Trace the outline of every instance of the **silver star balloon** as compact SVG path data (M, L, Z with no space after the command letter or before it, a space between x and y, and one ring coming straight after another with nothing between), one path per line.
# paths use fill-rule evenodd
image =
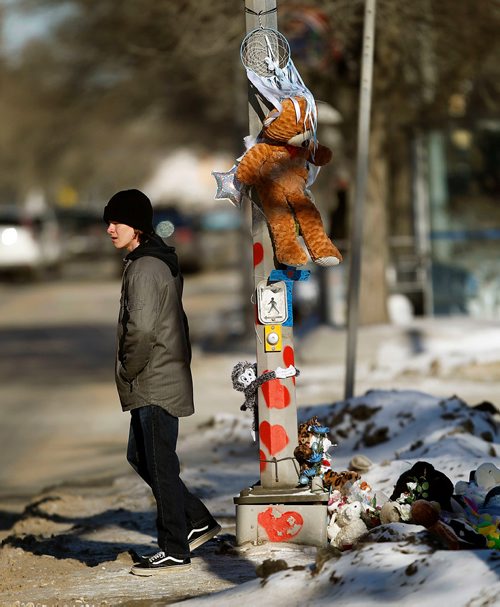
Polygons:
M235 175L237 169L237 165L235 165L227 172L221 172L211 171L217 183L217 191L214 197L216 199L227 199L231 201L231 203L240 208L241 204L242 194L241 189L242 185L238 180Z

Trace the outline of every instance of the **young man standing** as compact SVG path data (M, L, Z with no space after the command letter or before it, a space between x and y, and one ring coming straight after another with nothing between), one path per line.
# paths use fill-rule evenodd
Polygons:
M157 507L158 552L151 556L138 556L132 574L149 576L161 572L181 571L190 568L190 552L215 536L222 529L202 502L188 491L179 476L180 468L176 450L179 417L191 415L194 411L192 378L190 369L191 353L187 320L182 305L183 280L174 248L166 245L154 231L152 224L153 212L150 199L137 189L118 191L104 208L103 220L108 224L107 232L117 249L126 249L118 326L115 380L123 411L131 412L131 419L127 458L132 467L152 489Z

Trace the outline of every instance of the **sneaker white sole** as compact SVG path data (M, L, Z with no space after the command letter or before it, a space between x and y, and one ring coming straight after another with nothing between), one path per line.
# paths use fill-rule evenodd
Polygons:
M185 564L181 565L175 565L163 567L149 568L135 567L135 566L131 568L130 572L134 575L146 577L183 572L191 570L192 566L191 564Z
M220 533L221 529L222 529L220 525L217 526L209 530L204 534L200 536L191 542L189 543L189 547L190 551L192 551L199 547Z

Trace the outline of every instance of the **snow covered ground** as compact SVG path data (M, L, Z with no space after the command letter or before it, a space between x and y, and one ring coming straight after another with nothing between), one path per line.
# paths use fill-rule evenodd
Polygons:
M438 606L446 601L455 606L473 607L500 605L500 552L496 550L469 550L451 551L420 525L398 522L374 527L354 549L338 554L320 550L310 564L298 570L291 567L262 579L254 580L222 593L189 600L185 605L237 605L241 603L279 606L327 605L331 604L353 607L373 605ZM337 419L331 435L342 435L333 451L332 467L337 470L345 470L353 454L363 452L373 463L372 468L361 476L375 490L390 495L399 476L418 461L426 461L442 472L454 483L468 480L470 472L486 461L499 466L500 440L497 421L491 413L471 408L458 398L441 399L416 391L373 391L345 402L303 409L299 414L303 420L315 415L327 425ZM236 434L244 443L244 424L233 423L225 416L217 420L207 439L222 450L228 443L234 446ZM364 420L355 419L361 408L374 412ZM272 560L287 559L276 545ZM378 445L367 446L376 433L384 438ZM226 438L225 428L231 428Z
M168 579L131 577L129 549L152 550L154 535L153 503L144 485L130 472L114 478L52 487L36 495L10 530L5 530L0 565L5 575L0 585L0 605L41 604L158 606L169 604L222 606L246 604L279 607L330 605L349 607L384 605L441 607L445 602L456 607L492 607L500 604L500 551L493 549L450 550L423 526L400 522L375 527L352 549L341 552L291 544L234 545L235 522L233 497L258 480L258 450L250 437L251 414L239 411L242 395L231 389L229 375L232 364L249 356L247 352L218 355L195 355L195 381L210 381L210 416L206 409L201 419L208 422L183 434L179 447L185 483L199 494L224 527L221 536L194 553L192 571ZM430 319L413 321L410 327L368 327L361 332L356 398L342 401L344 333L324 326L308 334L297 343L297 365L302 372L297 383L298 402L300 422L314 415L331 430L333 469L344 471L355 453L369 457L373 466L361 475L374 491L389 496L399 476L419 460L429 462L454 483L468 480L470 472L487 461L500 468L500 437L498 412L500 404L500 326L469 319Z
M419 461L429 462L453 482L468 481L470 473L486 461L500 467L500 442L498 409L500 404L500 327L492 323L457 318L416 320L407 327L377 327L365 329L362 335L363 353L358 368L360 384L404 386L396 390L376 389L348 401L299 408L299 422L316 415L330 430L331 440L339 445L330 451L334 470L345 470L354 454L361 453L373 462L372 468L361 476L374 490L390 495L399 476ZM500 605L500 551L491 549L450 551L422 526L399 522L373 528L358 546L339 555L320 550L303 569L290 564L287 569L217 594L188 600L185 605L238 605L242 603L279 606L330 605L353 607L374 605L441 606L445 600L454 606L473 607ZM298 351L302 366L300 394L302 399L317 399L325 378L342 381L343 367L331 363L332 344L339 344L339 333L333 329L322 327L304 337ZM223 416L216 419L214 427L205 437L223 453L225 445L234 445L236 436L245 443L245 419ZM483 397L467 403L455 394L479 377L485 382ZM405 388L409 384L423 390L434 381L445 397ZM272 561L288 560L275 543ZM356 419L356 410L364 410L364 415ZM223 506L218 497L214 498L214 505ZM369 439L375 436L384 437L379 442ZM223 428L231 428L227 439Z

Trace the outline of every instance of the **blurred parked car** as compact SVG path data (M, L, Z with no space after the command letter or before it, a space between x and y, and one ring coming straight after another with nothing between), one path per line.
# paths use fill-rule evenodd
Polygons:
M109 237L106 233L106 226L102 218L102 212L99 212L86 209L62 209L57 211L57 217L64 235L63 248L64 259L68 261L91 256L94 260L97 257L109 257L113 247L110 247Z
M202 255L196 230L195 223L193 218L176 207L172 205L166 206L158 206L154 207L154 211L153 226L158 234L171 246L175 247L180 263L183 273L193 273L202 270Z
M58 269L62 260L62 253L60 229L54 213L48 209L35 214L29 214L25 211L15 206L0 206L0 272L34 277L45 271Z
M241 264L242 260L241 248L246 245L250 251L252 246L250 234L247 243L244 242L244 236L241 231L242 219L242 212L238 209L229 205L225 208L212 209L199 214L197 221L197 227L199 243L201 250L204 270L213 270L233 268Z

